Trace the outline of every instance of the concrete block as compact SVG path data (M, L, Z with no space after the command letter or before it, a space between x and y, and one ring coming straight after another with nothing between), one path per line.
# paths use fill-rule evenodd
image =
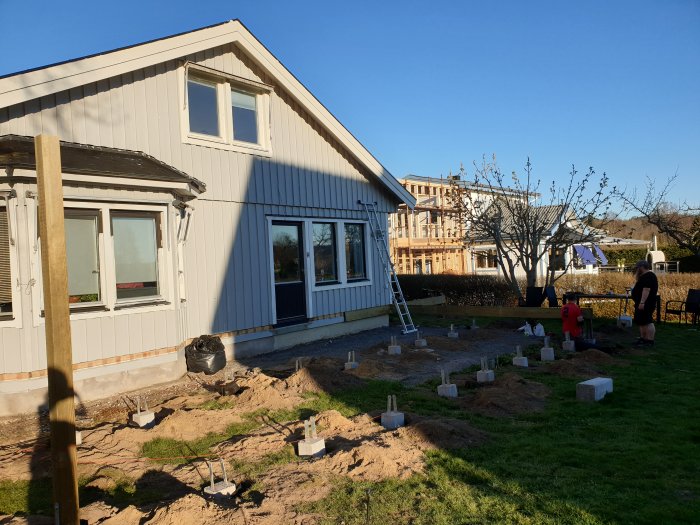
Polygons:
M621 328L631 328L633 323L633 320L631 316L623 315L617 318L617 326Z
M577 384L576 389L576 396L579 401L599 401L604 398L607 393L611 393L613 390L613 382L611 378L597 377Z
M205 493L216 498L230 497L236 493L237 488L235 483L227 481L221 481L207 487L203 488Z
M415 346L419 348L427 347L427 340L424 338L419 338L415 340Z
M325 453L325 439L317 436L316 438L304 439L298 443L298 455L301 457L312 457L321 458Z
M381 424L385 429L392 430L404 426L404 413L396 411L392 411L390 412L385 412L381 414Z
M522 357L514 357L513 360L513 365L519 367L527 368L528 366L528 357L524 357L520 356Z
M401 346L399 345L389 345L388 348L388 354L391 355L400 355L401 353Z
M555 359L554 349L550 347L543 347L541 350L541 361L554 361Z
M437 389L438 395L442 397L455 398L458 396L458 392L456 384L441 384L443 385L438 385Z
M459 335L457 331L451 331L447 333L448 338L452 338L455 339L459 338Z
M147 410L132 414L130 419L133 424L141 428L150 428L155 425L155 415L151 410Z
M82 432L77 430L75 432L76 442L76 446L80 446L82 443Z
M344 369L347 370L356 369L359 365L359 363L357 362L348 362L344 363Z
M562 349L565 351L571 352L575 352L576 348L575 347L575 341L571 340L567 341L563 341L562 345Z
M495 379L495 374L493 370L481 370L477 372L477 382L482 383L493 382Z

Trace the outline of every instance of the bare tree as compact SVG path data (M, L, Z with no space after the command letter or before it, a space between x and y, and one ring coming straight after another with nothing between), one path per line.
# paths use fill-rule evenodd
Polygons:
M615 195L622 203L625 211L639 214L650 224L656 227L660 233L664 234L675 242L678 246L689 250L700 258L700 205L693 206L685 202L677 206L669 203L669 193L678 176L676 173L666 181L662 187L658 188L654 180L647 178L644 195L640 196L636 190L630 193L616 190Z
M599 238L605 225L614 215L611 211L612 193L607 175L597 176L592 167L581 177L573 165L564 184L559 186L553 181L543 196L540 192L541 180L534 178L529 157L522 177L513 172L508 180L497 165L495 155L490 162L483 158L481 165L474 164L474 181L464 182L464 167L459 178L451 178L450 198L456 219L466 226L465 244L487 243L495 245L497 264L510 287L519 297L523 297L520 282L524 273L526 286L551 285L573 264L573 258L558 267L548 254L562 253L575 244L590 243ZM538 283L538 267L547 260L544 282Z

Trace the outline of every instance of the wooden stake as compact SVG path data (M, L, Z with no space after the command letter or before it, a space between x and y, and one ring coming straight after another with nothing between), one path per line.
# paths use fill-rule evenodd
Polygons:
M38 135L35 140L41 248L48 378L48 391L53 479L54 510L57 517L56 523L63 525L79 525L79 502L78 498L74 398L70 320L69 315L68 288L60 146L58 136Z

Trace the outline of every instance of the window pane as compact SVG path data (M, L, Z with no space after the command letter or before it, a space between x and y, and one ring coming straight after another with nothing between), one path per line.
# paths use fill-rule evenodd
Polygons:
M148 297L159 295L158 284L157 251L157 219L152 216L142 216L118 215L114 214L112 218L112 230L115 258L117 299L124 299Z
M345 244L346 260L347 280L366 279L365 260L364 233L364 226L360 224L345 224Z
M10 273L10 254L9 231L8 216L6 208L0 206L0 316L12 312L12 279Z
M332 282L337 282L336 248L334 223L313 223L313 234L314 256L316 283Z
M302 268L300 262L299 227L296 225L291 225L273 224L272 231L275 283L280 283L301 282L302 278Z
M215 136L220 136L218 118L216 86L199 82L192 80L188 80L188 97L189 119L190 131L197 133Z
M98 240L98 219L97 212L85 211L78 211L74 213L66 209L65 218L66 251L68 279L69 303L95 302L100 300Z
M232 111L234 140L254 143L258 142L256 107L256 96L250 94L238 91L232 90L231 94L232 98Z

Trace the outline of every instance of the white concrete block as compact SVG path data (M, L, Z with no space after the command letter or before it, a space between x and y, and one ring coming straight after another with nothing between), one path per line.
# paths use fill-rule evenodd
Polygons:
M623 315L617 318L617 326L621 328L628 328L632 327L633 321L632 316Z
M141 428L148 428L152 427L155 423L155 415L151 410L146 410L139 413L133 413L130 418L132 423L137 426Z
M82 432L77 430L75 432L76 442L76 446L80 446L82 443Z
M607 393L611 393L613 390L613 383L612 378L597 377L577 384L576 391L576 396L579 401L598 401L604 398Z
M528 366L528 358L526 357L520 356L522 357L514 357L513 360L513 365L519 367L527 368Z
M541 350L541 361L554 361L555 359L554 349L550 347L543 347Z
M482 383L491 382L495 381L495 374L493 370L481 370L477 372L477 382Z
M345 370L356 369L359 365L359 363L357 362L346 362L344 365Z
M325 453L325 438L317 437L302 440L298 444L298 455L301 457L312 457L321 458Z
M439 396L444 397L454 398L458 396L458 392L456 384L443 384L438 386L437 391Z
M571 340L567 341L563 341L562 345L562 349L565 351L571 352L575 352L576 348L575 347L575 341Z
M449 331L447 335L449 337L447 338L452 338L456 339L459 338L459 335L457 331Z
M427 347L427 340L424 338L420 338L415 340L415 346L420 348Z
M391 355L400 355L401 353L401 346L399 345L389 345L388 348L388 354Z
M211 496L218 497L228 497L234 495L236 492L236 487L235 483L224 480L211 485L205 487L204 490L205 493Z
M385 429L392 430L404 426L404 413L396 411L391 411L389 412L385 412L381 414L381 424Z

